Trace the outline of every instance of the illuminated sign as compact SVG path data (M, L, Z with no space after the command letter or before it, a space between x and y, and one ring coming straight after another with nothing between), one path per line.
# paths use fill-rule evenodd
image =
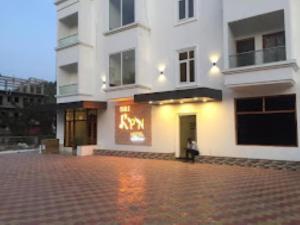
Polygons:
M147 104L130 104L126 105L122 105L116 106L115 117L115 139L117 144L130 145L151 145L151 107Z

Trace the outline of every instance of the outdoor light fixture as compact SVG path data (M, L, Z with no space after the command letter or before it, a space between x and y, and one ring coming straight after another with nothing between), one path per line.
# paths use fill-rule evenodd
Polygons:
M166 80L165 73L166 66L162 64L158 66L159 76L159 78L158 78L160 82L162 82Z
M149 101L149 104L153 104L153 101Z
M102 88L105 89L106 87L106 76L102 76Z

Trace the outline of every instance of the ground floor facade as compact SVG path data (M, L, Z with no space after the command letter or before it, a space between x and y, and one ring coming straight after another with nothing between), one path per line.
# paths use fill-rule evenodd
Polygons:
M275 89L261 88L242 92L236 91L223 91L222 99L217 100L203 97L183 98L176 101L169 99L162 101L156 101L138 102L133 99L124 101L108 101L106 110L74 109L66 109L58 111L58 125L57 136L63 149L74 147L70 140L70 134L73 135L73 141L77 142L78 148L86 149L89 154L94 149L117 151L150 152L157 153L172 153L178 158L184 156L187 139L191 138L196 141L201 155L212 156L245 158L300 161L300 149L298 144L299 136L298 127L299 113L299 99L294 88ZM84 136L84 141L80 143L74 140ZM70 120L70 116L75 119Z

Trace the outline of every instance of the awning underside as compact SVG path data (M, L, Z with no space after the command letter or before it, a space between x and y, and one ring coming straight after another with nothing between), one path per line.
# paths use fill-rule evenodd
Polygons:
M133 100L137 103L163 104L166 103L180 103L199 102L218 101L222 101L222 91L220 90L208 88L192 88L194 89L174 90L176 91L159 92L151 93L135 95Z

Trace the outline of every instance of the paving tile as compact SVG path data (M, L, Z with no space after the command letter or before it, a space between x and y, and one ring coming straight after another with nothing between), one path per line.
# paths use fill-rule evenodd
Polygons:
M128 157L97 156L78 158L70 156L29 154L0 155L0 225L253 225L300 225L300 171L261 169L259 165L265 166L265 162L234 159L230 160L219 158L212 160L216 165L198 163L192 164L169 160L151 160ZM272 166L285 168L286 163L274 162ZM244 165L249 163L256 168L243 167L235 165ZM298 166L291 162L289 166ZM158 155L150 155L155 159Z

